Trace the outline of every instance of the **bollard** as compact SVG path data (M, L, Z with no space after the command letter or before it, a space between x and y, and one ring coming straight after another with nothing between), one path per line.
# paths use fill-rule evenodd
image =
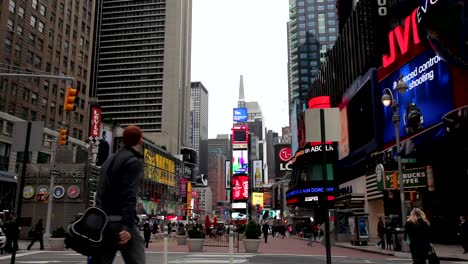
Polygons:
M231 225L229 228L229 263L232 264L233 264L234 242L234 233Z
M168 247L167 242L168 244L168 228L166 224L164 227L164 231L163 248L163 264L167 264L168 262L167 255Z

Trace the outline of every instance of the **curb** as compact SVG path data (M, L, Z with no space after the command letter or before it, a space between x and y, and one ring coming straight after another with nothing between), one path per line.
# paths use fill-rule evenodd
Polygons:
M411 260L411 253L407 252L390 252L376 251L371 249L354 247L343 245L335 244L335 246L343 248L352 249L364 252L379 254L383 255L392 256L403 258L410 258ZM468 260L461 258L456 257L442 256L438 255L439 259L442 261L462 261L466 262Z

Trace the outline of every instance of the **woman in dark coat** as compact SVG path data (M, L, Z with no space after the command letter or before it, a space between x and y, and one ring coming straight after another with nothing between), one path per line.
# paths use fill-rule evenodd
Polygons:
M431 246L429 238L430 232L430 224L426 217L424 212L418 208L414 208L411 212L407 222L405 225L405 238L409 246L413 261L414 264L426 263L426 259L428 259L428 254L431 249Z

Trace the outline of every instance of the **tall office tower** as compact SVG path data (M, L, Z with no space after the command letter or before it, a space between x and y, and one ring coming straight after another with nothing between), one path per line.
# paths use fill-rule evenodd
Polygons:
M290 18L287 24L288 32L288 67L289 105L291 112L296 104L298 117L306 107L309 90L313 89L312 84L318 75L320 66L325 60L327 51L332 48L338 35L338 24L337 17L336 0L290 0L289 5Z
M266 147L267 151L266 154L267 158L270 162L269 161L267 165L268 169L268 178L271 179L275 179L275 167L274 160L275 162L274 151L274 145L279 143L279 137L277 132L273 132L272 130L267 130L266 135Z
M282 127L282 130L281 143L292 143L292 131L290 127L288 126L284 127Z
M192 0L121 1L101 0L99 7L99 26L98 43L96 50L97 70L93 90L103 111L103 122L111 122L120 126L135 125L140 126L147 137L159 145L164 146L173 154L179 153L181 147L189 147L190 123L190 99L191 85L190 81L191 53L191 24Z
M190 136L192 148L196 150L198 154L198 165L200 168L200 161L207 161L207 147L202 154L201 142L208 139L208 91L201 82L191 82L191 111L190 115L191 119L191 136Z
M226 200L225 183L225 164L226 156L223 155L221 149L209 149L208 156L208 185L211 189L212 193L212 208L216 208L217 201L222 201Z
M79 98L76 111L69 113L65 119L69 128L69 136L80 139L88 138L87 128L88 124L87 104L89 95L92 46L92 39L94 28L95 1L67 1L63 0L51 1L37 1L10 0L1 2L0 23L0 43L4 44L0 55L0 69L2 73L21 74L21 76L2 76L0 82L0 111L24 120L37 121L44 121L44 125L52 130L56 130L63 118L63 107L65 92L68 85L80 90ZM74 81L52 78L46 75L64 76L73 77ZM30 78L32 73L38 78Z
M223 135L217 135L217 139L208 139L207 142L208 147L208 151L212 151L218 149L220 149L222 154L226 157L227 160L230 160L231 156L231 141L228 135L227 134L225 138ZM200 173L202 173L201 170Z
M250 153L251 159L262 159L265 165L267 162L267 158L264 154L266 151L266 144L264 144L264 119L262 113L261 107L257 101L245 102L245 91L243 79L242 74L240 77L238 107L243 107L247 108L248 119L246 123L249 127L249 131L251 134L251 151Z

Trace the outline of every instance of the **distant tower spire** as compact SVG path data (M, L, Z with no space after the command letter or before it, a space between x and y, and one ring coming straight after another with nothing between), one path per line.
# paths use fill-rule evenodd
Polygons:
M243 75L240 75L239 93L238 106L239 107L245 107L245 101L244 92Z

